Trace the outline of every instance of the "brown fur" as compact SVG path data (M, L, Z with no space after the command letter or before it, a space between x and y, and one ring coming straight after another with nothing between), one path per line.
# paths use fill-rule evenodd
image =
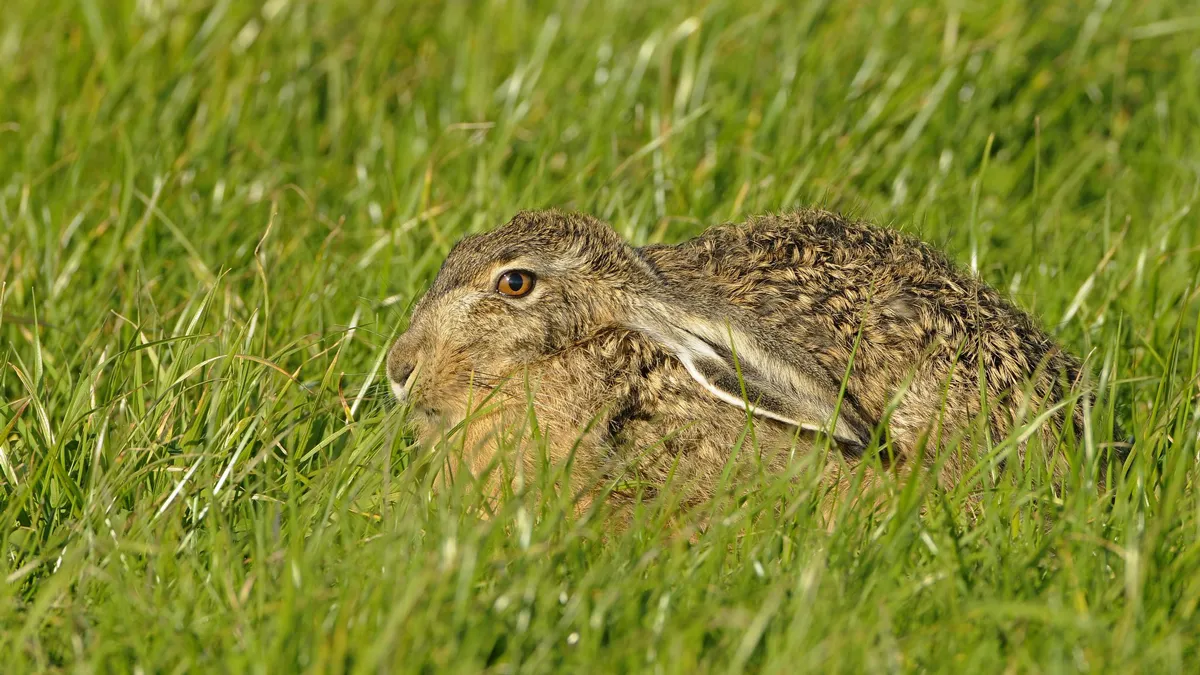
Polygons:
M742 443L739 465L782 470L793 453L811 451L820 433L832 433L846 460L857 462L874 433L887 432L882 463L895 469L937 463L943 483L957 483L979 455L964 439L981 415L985 393L988 413L980 428L997 442L1065 397L1080 375L1080 361L1064 351L1022 311L923 243L884 229L814 210L720 226L676 246L629 247L610 227L586 216L556 212L526 212L491 233L467 238L452 250L432 287L413 311L411 326L389 353L388 370L399 391L412 365L418 370L408 394L423 444L431 444L458 420L473 418L457 434L464 452L452 469L479 476L498 463L511 469L489 475L495 490L517 470L533 471L536 459L531 452L519 462L495 456L495 447L516 447L505 434L528 437L527 405L530 401L552 463L573 460L572 475L591 485L596 477L657 489L671 477L690 488L688 502L709 497L735 447ZM494 291L495 275L510 268L536 272L537 285L527 298L508 298ZM1033 438L1039 447L1053 447L1065 421L1060 409ZM748 392L753 408L753 441L746 439L748 412L716 394ZM1065 431L1077 434L1081 421L1077 406L1075 412ZM693 356L697 374L683 363ZM1058 474L1062 458L1050 458Z

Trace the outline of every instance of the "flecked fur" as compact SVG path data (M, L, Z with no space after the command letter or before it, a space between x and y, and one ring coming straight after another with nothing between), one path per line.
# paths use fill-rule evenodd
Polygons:
M696 369L728 392L733 369L755 389L762 410L815 425L805 429L760 415L754 416L753 444L766 467L781 470L790 457L817 447L815 429L836 430L837 447L852 466L869 450L892 470L935 464L944 483L959 481L981 452L963 439L982 429L996 442L1071 395L1082 374L1080 360L1059 347L1026 313L930 247L896 231L846 220L826 211L808 210L715 227L679 245L628 246L609 226L587 216L557 212L523 212L493 232L464 239L452 250L433 285L414 310L410 327L389 353L388 370L398 389L417 366L409 396L422 443L431 444L462 418L473 421L458 431L463 453L450 468L501 483L514 474L487 470L512 459L496 457L495 447L514 447L505 434L524 427L530 402L553 463L572 460L572 474L591 477L635 476L638 486L655 488L671 477L689 486L689 502L710 496L734 448L746 442L747 411L718 398L685 367L679 345L691 341L711 356ZM1080 406L1066 404L1048 415L1042 427L1019 444L1021 460L1028 447L1056 448L1056 435L1081 431ZM526 298L507 298L495 291L495 275L511 268L537 273L535 290ZM1050 457L1054 473L1061 474L1065 459ZM532 456L516 463L532 470Z

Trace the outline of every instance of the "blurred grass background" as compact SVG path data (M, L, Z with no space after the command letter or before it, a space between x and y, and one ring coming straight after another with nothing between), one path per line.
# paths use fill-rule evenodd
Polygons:
M1188 671L1200 653L1200 546L1197 277L1200 272L1200 7L1185 0L784 2L551 2L8 0L0 10L0 653L5 671L168 672L925 671ZM511 500L489 521L472 516L470 485L433 498L409 465L408 439L380 389L382 353L456 238L503 223L518 209L558 206L601 216L634 242L681 240L716 222L815 203L919 234L1010 294L1088 361L1107 408L1138 439L1128 474L1106 497L1002 480L974 510L956 493L901 486L882 513L850 513L828 533L813 508L816 487L765 477L716 501L704 534L675 536L668 506L648 504L631 532L609 533L600 518L577 519L560 502Z

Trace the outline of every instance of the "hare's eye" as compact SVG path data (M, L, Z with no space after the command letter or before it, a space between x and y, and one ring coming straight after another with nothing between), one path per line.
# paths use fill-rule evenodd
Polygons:
M530 272L518 270L513 270L502 273L497 284L497 291L509 297L520 297L526 295L533 289L535 282L535 276Z

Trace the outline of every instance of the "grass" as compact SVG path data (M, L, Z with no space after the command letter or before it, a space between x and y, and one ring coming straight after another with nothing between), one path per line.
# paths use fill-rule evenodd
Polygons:
M1200 234L1200 12L1185 0L878 2L401 2L98 0L7 0L0 14L0 659L5 671L154 672L726 672L1034 671L1190 672L1200 654L1200 463L1198 402ZM380 393L382 354L455 238L499 224L520 208L563 206L600 215L635 242L681 240L716 222L814 203L918 233L1011 294L1088 361L1103 404L1090 412L1087 452L1115 419L1137 438L1127 471L1102 500L1086 488L1086 460L1059 495L1043 482L981 473L982 501L915 482L894 485L881 511L850 510L827 532L810 483L767 476L729 489L708 508L711 528L690 536L668 526L669 506L647 503L628 532L610 532L601 518L575 518L559 499L508 499L488 521L472 515L480 496L466 483L432 497L414 465L400 417Z

